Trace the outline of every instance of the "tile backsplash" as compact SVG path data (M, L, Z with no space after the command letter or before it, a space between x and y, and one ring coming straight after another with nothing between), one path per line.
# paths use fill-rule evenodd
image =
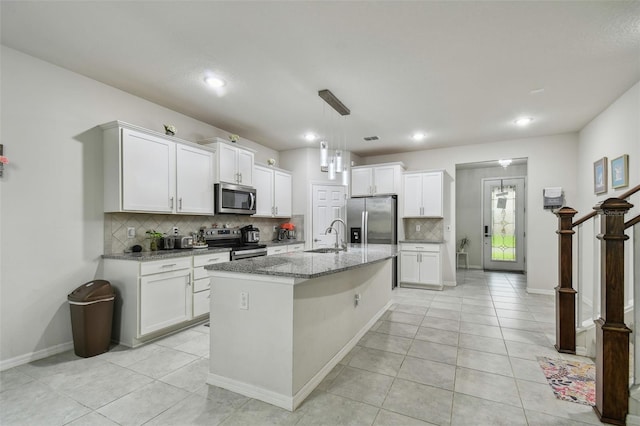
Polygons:
M444 220L440 218L404 218L403 222L405 237L406 240L416 240L439 241L444 241ZM420 231L416 231L416 225L420 225Z
M260 229L262 241L270 241L277 238L277 232L273 231L273 227L288 222L294 223L298 240L303 240L304 222L304 215L294 215L291 219L257 218L239 215L224 215L208 216L186 215L171 215L132 213L106 213L104 223L104 254L115 254L120 253L136 244L142 246L144 250L148 250L149 241L146 237L146 231L153 230L170 235L174 226L178 227L180 235L189 235L193 232L197 232L202 227L212 227L214 223L219 227L226 225L230 228L240 227L251 224ZM136 237L131 239L127 238L127 230L130 226L136 229Z

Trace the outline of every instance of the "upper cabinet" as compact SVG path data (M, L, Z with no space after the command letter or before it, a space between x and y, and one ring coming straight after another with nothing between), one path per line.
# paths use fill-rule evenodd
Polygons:
M215 147L217 160L216 163L217 167L216 182L223 182L248 186L253 186L254 182L253 176L254 164L254 151L227 142L220 138L215 138L207 141L214 142L206 145Z
M252 216L271 217L282 217L287 218L291 217L292 211L292 177L291 173L283 170L255 164L254 169L254 185L257 194L256 201L256 213Z
M103 125L104 179L104 212L139 212L201 214L213 214L213 166L214 153L195 144L125 123L116 121Z
M382 164L366 166L360 166L352 167L351 172L351 197L387 194L401 194L402 174L404 167L403 163L388 163Z
M443 217L443 172L438 171L432 172L414 172L404 174L403 204L404 208L403 217L434 217L439 218Z

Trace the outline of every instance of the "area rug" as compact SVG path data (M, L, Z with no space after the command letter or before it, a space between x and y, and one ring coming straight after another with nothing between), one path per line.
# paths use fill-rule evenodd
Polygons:
M595 405L595 365L574 361L569 361L544 357L536 357L548 382L557 398L568 401L593 406Z

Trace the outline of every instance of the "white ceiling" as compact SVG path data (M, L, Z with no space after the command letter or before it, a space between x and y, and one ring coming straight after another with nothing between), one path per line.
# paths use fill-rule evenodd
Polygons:
M1 1L1 44L43 59L280 151L310 145L302 137L307 130L322 134L347 135L348 148L360 155L400 152L577 131L640 79L640 1L496 1L459 2L445 1L384 2L164 1L159 2L45 1ZM316 95L320 89L330 89L352 112L343 120ZM206 73L217 73L229 83L222 89L213 90L202 84ZM536 118L526 130L513 125L513 120L521 114ZM429 136L419 144L409 136L419 129ZM363 142L363 136L380 136L377 142ZM541 94L530 92L543 87Z

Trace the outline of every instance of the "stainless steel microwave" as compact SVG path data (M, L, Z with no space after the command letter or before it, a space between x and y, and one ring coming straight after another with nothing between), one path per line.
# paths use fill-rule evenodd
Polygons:
M256 213L256 192L255 188L246 186L224 183L220 183L214 185L215 197L215 214L245 214L250 215Z

